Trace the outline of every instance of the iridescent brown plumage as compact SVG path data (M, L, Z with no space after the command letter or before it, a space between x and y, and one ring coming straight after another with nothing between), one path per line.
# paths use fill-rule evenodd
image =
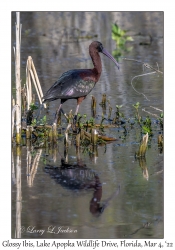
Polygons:
M94 67L93 69L76 69L70 70L62 74L62 75L53 85L47 92L43 97L43 102L48 102L53 101L57 99L61 99L61 102L59 107L56 113L54 122L57 123L58 115L63 103L69 99L77 99L77 107L75 113L75 121L77 115L80 103L81 103L92 90L99 79L102 71L102 67L101 60L99 53L100 52L107 56L109 58L117 65L117 66L119 70L119 66L115 59L104 49L102 44L97 41L95 41L90 44L89 49L89 53L91 57Z

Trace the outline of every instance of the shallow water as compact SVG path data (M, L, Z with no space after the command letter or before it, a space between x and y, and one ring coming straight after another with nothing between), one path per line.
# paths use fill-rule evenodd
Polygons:
M123 130L115 128L105 130L107 135L119 139L109 144L98 147L95 154L84 153L82 147L78 153L73 143L71 144L66 155L64 151L64 138L59 139L58 148L36 149L29 146L22 146L21 151L15 147L12 148L13 157L12 172L12 238L110 238L163 238L163 154L159 149L157 143L158 132L155 125L154 135L150 143L146 156L146 162L137 160L134 156L139 147L140 133L134 129L130 131L125 140L122 140ZM22 84L25 84L25 70L27 57L30 55L33 59L44 93L59 77L65 71L75 68L92 68L92 63L88 53L88 47L92 40L99 40L110 53L117 47L111 37L111 23L117 22L122 29L129 30L128 34L133 36L134 41L126 46L133 46L131 52L123 52L122 57L130 58L143 61L156 68L158 63L160 71L163 71L163 12L35 12L21 13L22 33L22 44L21 55L22 67L21 71ZM113 108L112 116L114 116L115 105L123 105L121 111L128 117L134 117L135 109L131 106L139 101L141 108L139 113L143 116L148 115L141 110L143 108L158 115L160 113L149 106L153 106L163 110L163 76L155 74L138 78L133 82L136 90L145 94L149 101L134 91L131 85L131 81L134 76L151 71L147 69L143 73L142 65L135 62L120 60L120 71L102 54L102 74L96 86L83 102L79 110L81 114L86 113L89 118L91 117L91 94L97 98L97 104L101 103L101 95L105 92ZM51 102L47 116L48 122L52 122L55 110L59 106L59 101ZM64 104L64 111L68 112L76 106L76 100L70 100ZM141 39L139 33L143 33L142 39L148 39L150 34L152 38L152 45L139 45ZM73 168L61 168L61 158L67 157L69 164L74 164ZM12 14L12 44L15 40L14 25L16 16ZM101 119L102 110L101 106L97 105L97 113ZM12 82L14 82L14 62L12 62ZM66 230L70 232L62 232L58 230ZM11 93L15 94L13 86ZM77 39L81 34L81 39ZM90 35L92 39L87 39Z

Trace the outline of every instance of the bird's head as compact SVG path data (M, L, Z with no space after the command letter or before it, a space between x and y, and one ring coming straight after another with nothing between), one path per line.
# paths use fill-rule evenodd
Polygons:
M94 41L90 44L89 49L92 50L97 50L97 52L103 53L103 54L113 61L118 68L119 70L119 65L118 63L114 58L103 46L101 42L97 41Z

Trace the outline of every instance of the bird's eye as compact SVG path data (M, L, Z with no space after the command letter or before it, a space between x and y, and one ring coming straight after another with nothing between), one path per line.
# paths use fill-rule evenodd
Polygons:
M101 43L98 47L98 51L101 52L103 51L103 47Z

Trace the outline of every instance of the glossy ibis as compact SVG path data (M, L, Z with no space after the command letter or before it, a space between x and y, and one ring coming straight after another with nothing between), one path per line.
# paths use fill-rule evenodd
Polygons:
M89 49L89 53L93 63L94 67L93 69L76 69L70 70L62 74L62 75L51 87L43 97L43 102L49 102L53 101L57 99L61 99L61 102L59 107L56 113L54 122L57 123L58 115L63 103L69 99L77 99L77 107L75 112L74 121L76 121L78 111L79 107L80 104L91 91L94 87L95 85L98 81L100 77L102 69L101 59L99 53L100 52L107 56L109 58L115 63L119 70L119 65L117 62L103 46L100 42L96 41L95 41L90 44Z

